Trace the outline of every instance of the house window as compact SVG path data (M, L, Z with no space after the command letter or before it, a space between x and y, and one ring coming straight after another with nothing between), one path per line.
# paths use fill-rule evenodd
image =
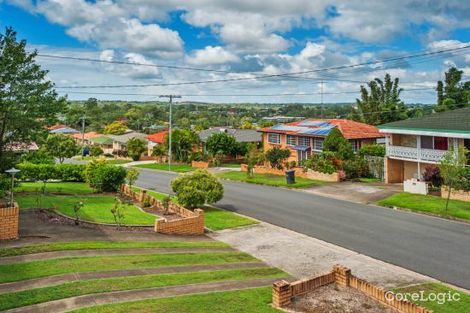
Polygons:
M448 138L444 137L434 137L434 149L439 150L448 150Z
M305 146L309 147L310 145L310 138L306 137L299 137L298 140L298 144L302 146Z
M296 137L291 135L287 135L286 142L287 145L295 145L297 144L296 139Z
M268 143L275 144L280 144L280 135L275 133L268 133Z
M351 146L354 153L355 153L359 150L360 146L360 144L358 140L350 140Z
M318 151L322 151L323 149L323 143L324 139L320 138L315 138L314 141L313 150Z
M421 136L421 148L426 149L434 149L434 144L433 137L431 136Z

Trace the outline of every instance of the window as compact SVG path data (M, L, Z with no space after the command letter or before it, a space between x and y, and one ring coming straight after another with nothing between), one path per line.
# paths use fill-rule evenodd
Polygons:
M308 148L311 144L310 143L310 138L306 137L299 137L298 140L298 144L302 146L307 146Z
M280 144L280 135L275 133L268 133L268 143L275 144Z
M297 144L296 140L297 142L296 138L297 139L296 137L291 135L287 135L286 142L287 145L295 145Z
M434 149L434 144L433 137L431 136L421 136L421 148L426 149Z
M360 144L358 140L350 140L351 145L352 149L353 152L355 153L359 150L360 146Z
M324 150L323 149L323 143L324 139L320 138L315 138L314 141L313 150L320 151Z
M439 150L448 150L448 139L445 137L434 137L434 149Z

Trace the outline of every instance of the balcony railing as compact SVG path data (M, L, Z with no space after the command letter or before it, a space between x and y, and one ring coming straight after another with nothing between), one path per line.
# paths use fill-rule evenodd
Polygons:
M433 162L437 163L441 160L447 151L443 150L425 149L421 149L409 147L389 145L387 148L387 156L402 159L417 160L427 162Z

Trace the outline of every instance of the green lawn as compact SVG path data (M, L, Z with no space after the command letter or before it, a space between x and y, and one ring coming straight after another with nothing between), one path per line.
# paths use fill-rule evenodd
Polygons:
M132 162L132 160L118 159L108 159L106 160L108 164L113 164L115 165L120 164L124 164Z
M156 170L169 171L168 164L164 163L152 163L150 164L143 164L135 165L134 167L142 168L147 169L152 169ZM186 164L172 164L171 167L171 171L183 173L195 170L196 169L190 166L192 165Z
M88 272L105 271L129 269L141 269L168 266L233 263L240 262L255 262L258 260L248 254L237 252L213 252L211 253L187 253L183 254L177 253L142 255L130 255L87 257L71 257L56 259L52 259L21 263L5 264L0 264L0 283L10 282L76 272Z
M5 294L0 294L0 310L5 310L45 302L66 298L88 294L110 292L126 290L150 288L180 285L184 285L188 283L194 284L230 280L240 280L264 278L279 278L287 276L284 272L276 268L271 268L259 268L239 269L193 272L135 276L79 281L72 282L49 287L40 288Z
M399 288L394 290L394 292L407 293L419 293L422 291L424 292L424 296L427 298L430 293L439 294L446 294L450 293L452 295L458 292L460 300L458 301L447 301L444 303L439 304L437 301L412 301L411 297L409 300L429 309L434 311L434 313L463 313L470 312L470 294L465 293L448 287L442 284L438 283L426 283L424 284L416 285L409 287Z
M249 183L258 184L281 187L298 188L302 188L324 184L323 182L304 178L296 177L296 181L295 184L287 185L285 176L278 175L264 174L253 174L253 177L248 177L246 172L232 171L228 171L230 172L225 172L218 175L219 178L245 182Z
M232 212L210 206L204 206L205 226L210 229L214 231L237 227L251 225L259 223L252 219L236 214ZM157 192L152 190L147 190L148 194L160 200L167 196L166 194ZM135 186L131 188L136 192L140 191L140 188ZM176 198L172 200L176 202Z
M240 163L222 163L220 166L220 167L233 168L240 168Z
M358 181L364 183L376 183L381 182L381 180L376 178L366 178L362 177L364 178L358 178Z
M51 193L77 194L89 194L95 192L89 185L85 183L69 182L48 182L46 185L46 192ZM41 182L21 182L19 186L14 189L15 193L20 193L29 192L27 193L36 192L41 192L41 188L45 185Z
M230 247L226 244L221 242L215 241L185 242L187 241L176 242L168 241L89 241L87 242L58 242L54 243L40 244L8 248L0 248L0 257L12 256L29 254L55 251L93 249L120 249L143 248L187 248L210 247Z
M441 216L445 216L445 211L446 199L435 196L414 194L402 192L376 202L381 206L404 208L409 209L413 211L430 213ZM448 214L451 217L462 219L470 220L470 202L466 202L457 200L450 200Z
M49 208L54 209L67 216L74 217L73 207L77 202L82 201L84 205L79 212L80 219L93 222L115 224L114 217L110 211L115 202L114 196L52 196L48 195L40 197L40 204L36 195L17 195L16 199L21 209L36 208ZM157 216L143 212L134 205L124 205L124 217L123 224L130 225L153 225Z
M282 312L270 306L272 294L271 287L263 287L261 288L253 288L242 290L219 292L181 296L132 302L111 304L92 307L79 310L72 312L79 313L127 313L131 312L138 313L142 312L147 313L154 312L177 313L200 313L204 312L219 313L250 313L254 312L261 313L271 313Z

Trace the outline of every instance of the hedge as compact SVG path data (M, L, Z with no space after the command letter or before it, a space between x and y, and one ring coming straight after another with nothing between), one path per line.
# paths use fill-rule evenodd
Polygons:
M16 166L20 169L20 178L24 180L44 181L51 180L56 180L76 182L85 182L84 175L85 165L79 164L41 164L25 163L21 163Z

